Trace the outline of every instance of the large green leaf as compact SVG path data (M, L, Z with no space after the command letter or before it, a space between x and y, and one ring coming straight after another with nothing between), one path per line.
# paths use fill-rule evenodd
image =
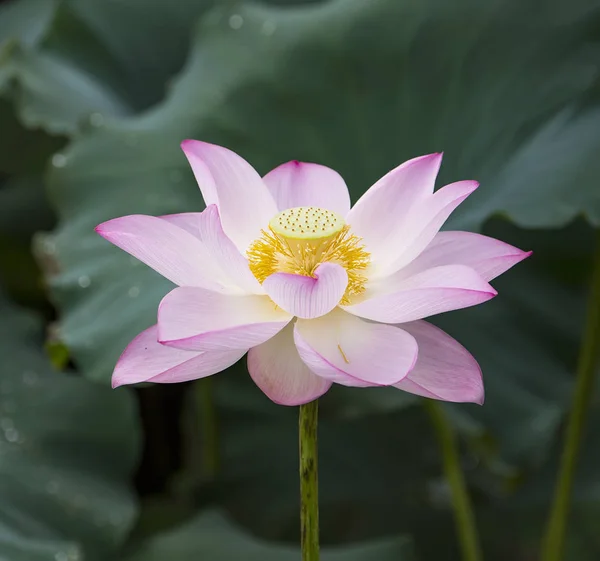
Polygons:
M40 126L54 133L73 133L88 119L93 126L101 125L106 118L122 116L145 108L162 99L171 76L181 68L187 53L191 32L197 17L213 5L214 0L187 0L171 5L159 0L148 1L136 0L109 2L94 0L65 0L61 3L48 1L41 11L34 0L18 0L3 14L6 29L0 26L0 43L3 36L14 39L18 44L5 48L4 56L0 58L0 82L11 78L14 85L12 94L16 99L20 118L29 127Z
M230 12L213 12L199 32L192 61L169 101L157 112L112 134L115 143L143 128L153 139L168 129L163 146L175 136L197 136L235 148L264 172L279 162L295 158L323 162L341 171L357 198L375 178L410 156L437 150L447 150L442 180L476 177L484 184L465 206L461 223L476 227L491 213L507 212L525 226L561 226L581 212L597 225L600 221L600 196L596 188L598 139L597 74L594 70L599 48L591 30L597 17L592 0L579 0L567 6L548 2L538 9L514 0L482 5L465 0L450 5L434 0L417 4L384 0L337 0L310 8L284 9L246 4ZM183 160L164 158L160 167L181 166ZM567 31L562 24L566 17L571 22Z
M103 561L114 557L132 524L137 508L128 483L138 454L136 413L131 394L126 392L117 394L81 379L52 371L41 348L42 338L39 320L17 309L0 296L0 353L2 357L0 392L0 557L12 561L72 561L84 559Z
M299 550L290 546L270 544L256 539L236 527L219 512L210 511L199 516L184 526L151 539L130 556L126 561L162 561L169 558L175 561L186 561L196 558L214 561L230 561L236 559L247 561L296 561L300 554ZM337 548L325 548L322 554L323 561L410 561L414 559L409 541L403 538L397 538L369 543Z
M26 45L31 46L35 45L43 36L52 19L55 10L59 0L12 0L0 6L0 50L7 41L16 40L21 42Z

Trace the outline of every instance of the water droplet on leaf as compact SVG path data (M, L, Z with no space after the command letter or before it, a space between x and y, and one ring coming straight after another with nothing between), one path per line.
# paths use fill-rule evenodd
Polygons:
M261 33L266 36L272 36L275 32L277 27L275 22L274 22L270 20L266 20L263 24L261 28Z
M54 154L51 161L53 166L57 168L64 168L67 162L67 157L63 154L59 153L55 153L57 154Z
M89 118L90 122L91 125L95 127L100 127L104 124L105 120L105 116L98 112L97 112L91 114Z
M4 430L4 434L5 438L8 442L15 443L19 438L19 434L17 430L13 428L9 429Z
M232 14L229 19L229 25L231 29L236 30L240 29L243 25L244 21L241 15L237 14Z

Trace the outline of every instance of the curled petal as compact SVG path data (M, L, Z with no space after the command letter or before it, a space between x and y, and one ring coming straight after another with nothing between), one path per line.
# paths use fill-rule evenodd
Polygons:
M181 287L173 290L160 302L158 313L158 338L161 343L181 349L200 351L211 350L247 349L260 344L271 338L291 320L291 316L278 308L266 296L248 295L228 295L193 287Z
M112 387L115 388L122 385L143 382L168 383L182 382L209 376L227 368L239 360L245 352L244 350L234 350L207 352L195 352L176 349L157 343L157 326L153 325L135 337L122 354L117 363L112 378Z
M333 211L345 217L350 209L350 196L346 185L342 177L335 170L319 164L291 161L277 167L264 176L263 180L269 189L280 211L291 208L307 206L319 207Z
M294 332L294 338L300 357L313 372L326 379L343 385L360 387L393 385L403 379L413 367L417 359L417 344L413 336L395 326L372 323L347 314L338 308L326 316L310 320L297 320Z
M365 294L365 300L357 304L343 307L345 310L355 315L372 320L387 323L402 323L412 321L448 311L460 309L482 303L496 296L497 292L472 269L463 265L448 265L425 270L417 274L393 283L387 281L373 288Z
M96 232L112 243L140 260L177 285L199 286L214 290L235 289L202 242L187 231L161 218L143 215L131 215L107 221L96 227Z
M269 276L263 283L263 288L273 301L285 311L300 318L310 319L325 315L338 305L344 294L348 283L348 276L346 271L342 266L332 263L323 263L315 270L315 278L301 275L282 273L276 273Z
M277 212L277 207L269 191L259 175L249 163L233 152L223 147L194 140L185 140L182 144L182 148L191 165L203 194L207 205L216 204L219 209L223 229L227 235L236 245L243 254L253 240L259 237L262 229Z
M298 405L312 401L325 393L331 387L331 382L314 374L300 358L293 339L293 327L291 323L271 339L264 343L251 349L248 354L248 369L251 377L261 390L274 402L283 405Z
M442 330L424 321L419 321L402 325L402 328L414 336L418 343L419 351L417 362L414 368L406 378L394 385L398 388L417 395L452 402L472 402L482 405L484 400L484 389L480 367L471 354L461 345Z

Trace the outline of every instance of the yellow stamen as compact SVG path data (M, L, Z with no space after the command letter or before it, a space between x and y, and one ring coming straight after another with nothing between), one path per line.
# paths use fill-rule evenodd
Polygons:
M340 344L338 344L337 347L341 354L345 363L348 364L350 364L350 362L342 349Z
M357 236L353 235L342 217L331 211L315 207L298 207L281 212L270 221L268 230L263 230L261 236L251 244L247 252L250 269L260 283L273 273L281 272L314 277L316 269L321 263L330 262L337 263L346 269L348 276L348 286L340 304L349 304L352 297L364 292L367 279L365 273L371 257Z

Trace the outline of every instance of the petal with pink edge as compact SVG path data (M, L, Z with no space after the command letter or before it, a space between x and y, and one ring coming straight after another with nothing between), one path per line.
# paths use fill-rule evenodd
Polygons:
M295 161L291 161L277 167L264 176L263 180L269 189L276 202L279 211L297 207L318 207L333 211L345 217L350 209L350 197L345 181L335 170L322 165Z
M239 360L245 352L244 350L233 350L209 352L195 352L176 349L157 343L157 326L153 325L135 337L122 354L117 363L112 378L112 387L143 382L168 383L182 382L209 376L227 368Z
M371 254L374 263L388 260L390 253L394 255L398 253L398 246L403 242L395 235L401 224L406 223L419 202L431 196L441 163L442 154L435 153L410 160L395 168L380 179L361 197L347 215L346 221L351 226L353 233L362 238Z
M340 265L333 263L323 263L315 270L315 277L283 273L276 273L269 276L263 283L264 290L277 305L287 312L297 317L306 319L315 318L326 314L338 305L344 294L348 283L348 276L346 270Z
M477 362L465 348L442 330L424 321L410 323L400 326L414 336L417 341L419 350L417 362L415 366L408 376L394 386L405 391L422 396L452 402L472 402L482 405L484 400L484 390L481 370Z
M324 394L330 387L332 382L318 376L309 369L301 359L294 343L293 332L293 326L291 323L271 339L264 343L251 349L248 354L248 368L250 375L259 388L275 403L289 406L298 405L310 402Z
M412 321L448 311L460 309L482 303L496 296L497 292L472 269L463 265L447 265L426 270L397 282L388 282L390 277L378 285L374 285L364 296L365 300L354 305L343 307L348 313L372 320L387 323L402 323Z
M182 148L188 159L202 190L207 205L216 204L219 209L223 229L227 235L236 245L243 254L250 244L259 237L263 228L267 227L269 221L277 212L275 201L261 178L251 165L235 153L223 147L194 140L185 140L182 144ZM213 179L214 185L206 179L209 175ZM210 186L205 192L202 182Z
M187 231L161 218L143 215L131 215L110 220L99 225L95 229L97 233L118 247L129 253L177 285L199 286L215 290L236 289L212 257L203 243Z
M398 327L365 321L344 312L338 308L326 316L310 320L297 320L294 332L295 343L301 358L311 370L321 377L342 385L362 387L392 385L403 379L412 369L417 359L418 348L414 337Z
M292 319L290 315L275 306L268 297L255 295L229 295L192 287L181 287L173 290L160 302L158 313L158 339L161 343L181 349L200 351L210 351L234 349L247 349L265 342L276 334Z
M395 278L404 278L433 267L456 264L465 265L473 269L485 280L489 282L506 271L519 262L530 256L531 252L523 251L506 243L484 235L474 233L458 231L445 231L438 233L422 253L407 266L394 273Z

